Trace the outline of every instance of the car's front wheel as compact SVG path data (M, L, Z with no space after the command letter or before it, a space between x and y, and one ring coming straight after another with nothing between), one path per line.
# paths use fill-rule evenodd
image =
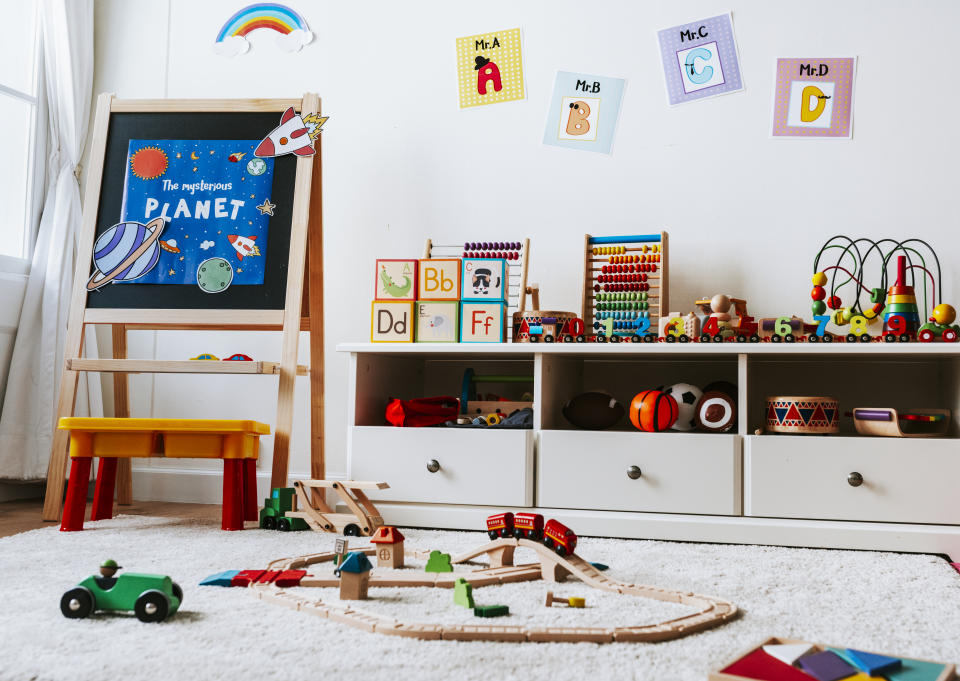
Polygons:
M63 615L68 618L84 618L88 616L93 612L94 606L94 600L92 595L86 588L78 587L65 592L61 599L60 608Z
M169 610L169 602L167 597L163 592L155 590L149 590L140 595L135 604L134 611L137 618L143 622L162 622L166 617Z
M172 586L173 595L177 598L181 606L183 603L183 591L179 584L173 581Z

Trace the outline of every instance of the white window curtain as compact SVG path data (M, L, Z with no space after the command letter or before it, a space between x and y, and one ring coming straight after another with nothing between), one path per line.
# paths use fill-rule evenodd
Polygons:
M0 418L0 478L28 480L46 477L64 356L64 344L76 255L76 242L81 222L81 205L77 172L86 139L91 103L94 59L93 0L39 0L39 13L43 45L43 77L39 96L45 100L46 122L46 144L37 144L37 162L46 166L46 192ZM93 375L79 385L76 414L102 411L98 377ZM95 344L92 331L87 334L88 354Z

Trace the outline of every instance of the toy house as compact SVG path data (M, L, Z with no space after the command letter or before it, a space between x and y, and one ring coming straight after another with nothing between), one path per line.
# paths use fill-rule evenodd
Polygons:
M378 567L400 568L404 566L404 536L397 528L390 526L384 526L379 528L370 540L377 547L377 563Z
M340 578L340 600L366 600L367 596L372 565L366 555L361 552L351 552L337 569L336 573Z

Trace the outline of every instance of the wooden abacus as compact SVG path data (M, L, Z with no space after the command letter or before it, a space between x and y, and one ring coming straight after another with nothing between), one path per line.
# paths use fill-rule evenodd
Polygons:
M508 268L507 311L506 316L508 327L504 338L513 338L512 327L513 313L525 311L528 268L530 249L530 239L519 242L490 241L476 242L469 241L462 244L435 244L428 238L425 243L423 258L501 258L506 260Z
M605 321L614 334L646 333L649 328L655 334L660 319L668 309L668 236L665 231L657 234L614 236L597 236L585 235L584 248L584 269L581 314L587 334L597 333Z

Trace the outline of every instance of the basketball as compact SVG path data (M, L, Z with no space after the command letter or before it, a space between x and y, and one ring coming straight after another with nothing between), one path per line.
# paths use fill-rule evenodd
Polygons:
M657 432L669 429L676 421L679 415L679 407L677 402L673 397L658 390L647 390L636 395L633 399L630 406L630 419L633 425L638 429L645 432Z

